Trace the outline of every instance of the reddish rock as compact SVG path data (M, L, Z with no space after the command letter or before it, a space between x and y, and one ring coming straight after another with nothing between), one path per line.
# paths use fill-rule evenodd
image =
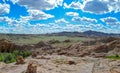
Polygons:
M25 62L22 56L18 56L18 58L16 64L24 64Z
M34 63L29 63L27 69L26 73L37 73L37 65L33 64Z

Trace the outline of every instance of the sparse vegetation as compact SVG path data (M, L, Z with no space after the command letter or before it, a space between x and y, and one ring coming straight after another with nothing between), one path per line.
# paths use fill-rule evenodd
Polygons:
M67 39L62 42L68 43L72 41L68 39Z
M7 63L11 63L16 61L18 56L23 56L23 58L25 58L29 56L30 54L30 52L28 51L16 51L18 50L14 51L10 53L0 53L0 61L3 62Z
M106 56L106 58L111 59L115 59L113 60L120 59L120 55L116 54L117 55Z
M88 38L90 37L86 38L88 37L75 37L61 36L43 36L41 35L40 37L39 35L37 36L38 35L34 36L26 35L28 36L22 35L8 35L4 36L6 35L2 35L1 34L0 39L6 39L12 41L13 43L20 44L35 44L41 41L47 42L52 39L56 40L60 42L61 42L67 39L71 40L73 42L82 41L86 41L93 40L93 38Z
M60 43L60 41L58 40L53 39L48 41L49 44L53 44Z

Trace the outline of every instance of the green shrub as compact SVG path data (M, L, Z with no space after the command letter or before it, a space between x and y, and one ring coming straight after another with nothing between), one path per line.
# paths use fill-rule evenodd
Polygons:
M106 56L106 58L111 59L120 59L120 57L117 53L116 55Z
M117 53L115 56L116 57L120 57Z
M1 52L0 54L0 61L4 61L4 58Z
M23 56L23 58L25 58L29 56L31 54L30 51L20 51L16 50L10 53L0 53L0 61L3 62L7 63L11 63L16 61L18 56Z
M23 53L23 57L25 58L29 56L31 53L28 51L27 51Z

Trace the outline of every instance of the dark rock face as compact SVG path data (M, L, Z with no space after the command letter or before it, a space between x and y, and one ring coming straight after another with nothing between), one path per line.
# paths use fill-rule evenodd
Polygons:
M102 52L106 53L115 49L116 48L120 48L120 40L114 40L114 41L107 43L103 45L99 45L94 48L93 51L97 53L101 53Z
M109 47L114 48L120 48L120 40L115 40L113 41L109 43L108 42Z
M97 53L104 53L102 52L107 53L109 51L109 47L106 45L99 45L95 47L92 51L96 52Z
M49 44L45 42L42 41L34 45L34 48L37 48L35 49L41 53L39 54L47 53L51 53L52 50L53 52L54 47L53 47Z
M116 40L120 40L119 38L111 37L106 37L108 38L103 38L97 41L105 43L109 43Z
M25 45L15 44L10 41L6 40L7 39L3 39L1 40L0 41L0 51L3 52L11 52L15 50L26 50L34 47L30 45Z
M42 42L42 41L36 44L30 45L29 43L28 45L16 44L4 39L3 39L1 40L0 41L0 51L3 52L11 52L15 50L18 50L23 51L27 50L31 51L37 49L37 48L41 50L38 51L42 50L45 51L49 50L48 51L54 48L49 44L45 42Z
M15 44L11 43L11 42L4 39L3 39L1 40L0 41L0 51L3 52L9 52L14 50L15 48Z
M105 43L101 45L93 46L94 47L90 50L92 54L92 57L94 52L94 56L99 57L103 57L109 54L110 55L120 53L120 40L113 40L113 41L106 43Z

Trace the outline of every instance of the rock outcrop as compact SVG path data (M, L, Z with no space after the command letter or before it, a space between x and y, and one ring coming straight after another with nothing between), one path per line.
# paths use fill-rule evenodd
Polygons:
M33 63L29 63L27 67L27 69L26 73L37 73L37 65L36 65Z
M1 39L0 42L0 51L3 52L9 52L14 50L15 48L15 44L11 43L11 42L5 39Z
M25 62L22 56L18 56L18 58L16 64L25 64Z

